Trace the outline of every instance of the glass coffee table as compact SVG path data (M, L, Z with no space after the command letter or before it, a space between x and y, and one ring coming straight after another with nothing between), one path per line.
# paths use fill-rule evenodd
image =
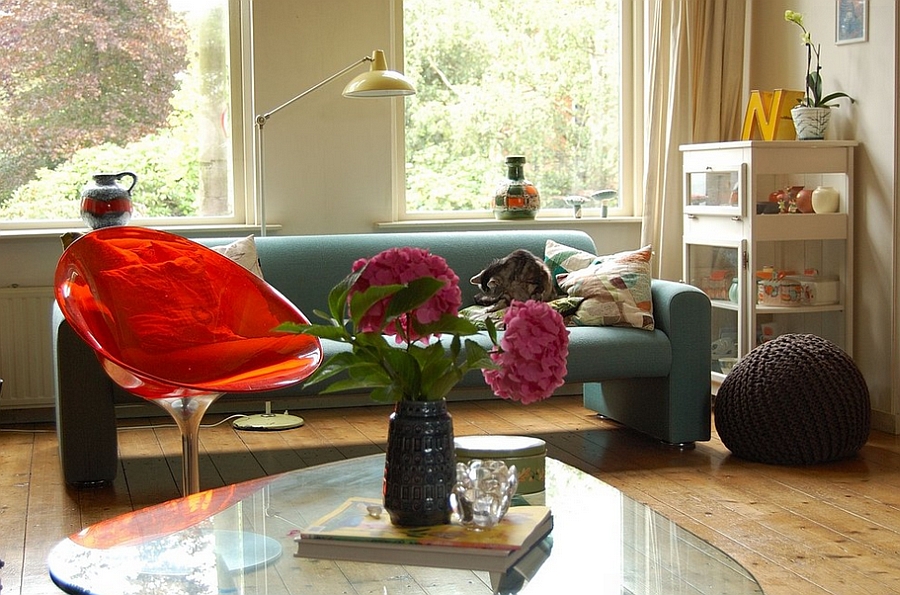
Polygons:
M51 578L64 592L103 595L154 594L255 594L432 593L487 594L493 591L491 578L487 572L298 558L294 538L300 530L331 511L351 496L379 497L384 463L383 454L312 467L203 492L104 521L58 543L47 559ZM552 532L500 580L501 593L554 594L562 587L580 586L593 592L620 595L756 595L764 591L748 571L722 551L602 481L549 457L546 462L546 491L525 497L530 503L550 505L555 522Z

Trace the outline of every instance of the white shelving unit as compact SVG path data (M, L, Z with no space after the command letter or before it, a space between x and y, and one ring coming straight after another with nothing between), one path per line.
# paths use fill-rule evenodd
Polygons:
M683 213L684 279L708 293L712 302L712 332L713 342L712 383L714 393L724 377L720 370L719 357L742 357L762 341L782 333L814 333L835 343L852 355L853 219L853 173L854 141L742 141L682 146L684 184ZM781 302L789 305L772 305L758 302L759 273L769 266L777 272L799 275L815 270L815 281L837 280L837 300ZM757 213L757 206L768 204L771 192L791 186L814 188L830 185L840 193L840 207L837 213Z

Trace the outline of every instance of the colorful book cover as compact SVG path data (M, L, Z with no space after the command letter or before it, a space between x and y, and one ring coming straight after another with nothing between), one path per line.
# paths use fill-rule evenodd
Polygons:
M502 555L518 549L527 543L537 528L550 523L551 516L549 506L512 506L502 520L494 527L478 531L468 529L459 524L454 524L420 527L399 527L392 525L387 511L383 511L377 516L370 514L370 506L375 510L381 509L381 500L366 498L350 498L333 512L323 517L300 533L300 539L378 542L389 544L409 544L493 550Z

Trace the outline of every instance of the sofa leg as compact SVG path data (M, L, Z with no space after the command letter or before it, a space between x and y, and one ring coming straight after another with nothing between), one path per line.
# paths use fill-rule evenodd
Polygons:
M668 447L681 451L685 451L694 450L696 447L696 443L692 441L688 442L684 442L672 443L664 441L661 441L662 444Z

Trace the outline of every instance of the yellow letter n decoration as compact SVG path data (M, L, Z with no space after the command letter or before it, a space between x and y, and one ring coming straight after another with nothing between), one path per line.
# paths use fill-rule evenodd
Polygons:
M741 136L742 140L794 140L796 136L791 117L790 111L805 94L801 91L777 89L773 92L752 90L749 100Z

